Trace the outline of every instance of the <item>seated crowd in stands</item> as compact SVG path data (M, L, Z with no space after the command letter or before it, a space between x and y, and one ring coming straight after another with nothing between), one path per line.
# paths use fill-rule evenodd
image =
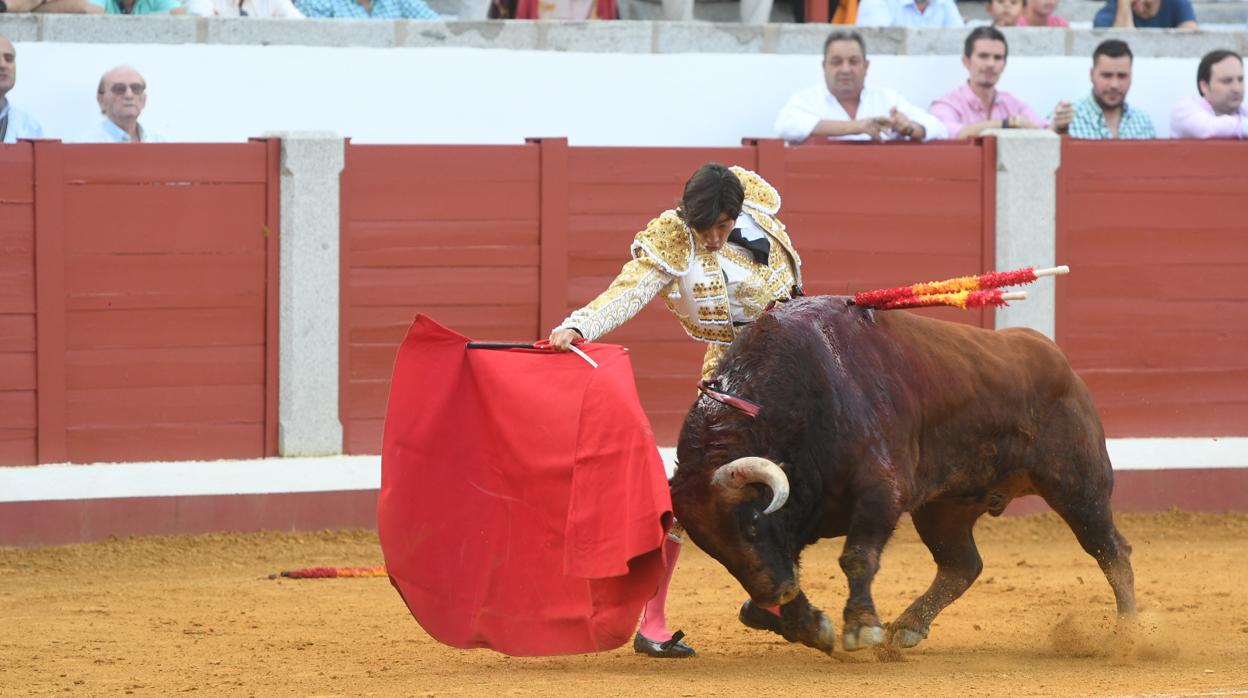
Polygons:
M780 110L775 126L778 136L792 143L823 140L924 141L973 137L991 129L1048 129L1080 139L1149 139L1157 136L1149 115L1126 101L1132 79L1133 55L1126 41L1106 39L1092 52L1091 91L1076 102L1061 100L1043 118L1023 101L996 87L1009 61L1006 37L994 27L977 27L965 38L962 60L968 79L931 103L929 111L916 106L894 89L865 84L870 63L863 36L851 31L836 30L825 39L822 66L825 80L795 93ZM7 96L17 82L17 51L8 39L0 35L0 142L48 137L80 142L162 142L162 136L144 127L139 120L147 99L147 81L131 66L118 66L103 74L96 93L101 118L82 134L45 134L36 119L10 102ZM1244 73L1242 57L1232 50L1215 50L1205 55L1197 66L1197 95L1186 95L1175 105L1169 119L1174 138L1248 138L1248 113L1244 106ZM398 3L410 0L378 0Z
M440 19L439 15L423 0L15 0L3 4L2 12L72 13L85 14L134 15L155 15L160 14L202 16L291 18L366 18L389 19Z
M0 6L4 12L74 13L140 15L158 14L231 17L318 18L440 19L439 15L423 0L12 0ZM955 0L828 0L831 20L836 24L885 27L960 27L966 24ZM1196 20L1191 0L1108 0L1096 15L1092 26L1121 28L1138 27L1195 29ZM489 0L488 17L506 19L619 19L619 0ZM987 7L993 26L1068 27L1070 23L1056 13L1058 0L988 0ZM774 0L740 0L740 21L759 25L770 20ZM662 0L663 15L666 20L692 21L695 0ZM792 0L797 20L802 22L805 0Z
M854 31L835 31L824 41L823 81L795 93L779 112L775 127L778 136L792 143L832 140L926 140L973 137L991 129L1047 129L1079 139L1149 139L1157 136L1150 116L1126 101L1132 79L1133 55L1126 41L1106 39L1093 51L1089 93L1076 101L1059 101L1043 119L1026 103L996 87L1007 65L1008 45L1005 36L994 27L976 27L964 41L962 62L969 79L934 101L926 112L892 89L865 85L869 64L864 38ZM1240 55L1228 49L1207 53L1197 68L1198 96L1190 95L1179 101L1171 115L1171 128L1175 138L1248 138L1248 112L1244 109L1243 62Z

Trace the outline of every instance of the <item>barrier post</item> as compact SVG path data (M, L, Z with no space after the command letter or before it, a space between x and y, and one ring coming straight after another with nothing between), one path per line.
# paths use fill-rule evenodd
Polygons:
M1061 138L1047 130L1031 129L992 129L983 135L996 137L996 167L995 260L998 271L1026 266L1045 267L1056 264L1056 173L1060 162ZM1052 280L1044 280L1027 288L1028 300L996 310L996 327L1030 327L1054 339L1056 323L1056 304L1055 285Z
M343 451L343 427L339 417L340 249L340 176L344 167L344 139L337 134L326 132L294 132L277 134L282 138L280 188L281 221L280 264L278 451L281 456L313 456L337 454Z

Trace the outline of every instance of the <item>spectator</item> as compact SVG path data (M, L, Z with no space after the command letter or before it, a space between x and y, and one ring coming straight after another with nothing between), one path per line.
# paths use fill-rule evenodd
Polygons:
M1231 50L1215 50L1205 55L1199 63L1197 75L1197 83L1200 96L1185 96L1176 105L1171 115L1171 131L1174 138L1248 138L1248 112L1243 105L1244 93L1244 72L1242 56Z
M859 0L824 0L828 7L828 16L831 24L846 25L856 25ZM794 16L794 21L799 24L807 22L805 11L806 0L788 0Z
M620 20L619 4L613 0L493 0L489 5L487 16L494 20ZM693 19L693 0L688 0L690 19ZM458 19L466 19L462 9ZM664 10L669 10L665 1ZM680 12L680 6L674 10Z
M97 101L104 116L101 123L85 134L79 141L92 143L127 142L164 142L164 138L140 125L139 117L146 104L146 84L142 76L131 66L120 66L105 73L101 78L98 89Z
M53 13L76 14L104 14L103 7L92 4L89 0L11 0L2 3L4 8L3 12L12 13Z
M1197 29L1195 14L1190 0L1130 0L1129 4L1121 3L1116 0L1107 0L1106 5L1099 10L1093 20L1093 27L1138 28L1164 28Z
M185 0L184 7L188 15L198 16L290 18L300 18L304 16L294 5L291 0Z
M87 0L93 5L102 10L104 14L117 15L144 15L159 14L182 15L186 14L186 10L182 6L180 0Z
M992 27L1010 26L1016 26L1024 10L1023 0L989 0L987 7L988 14L993 17Z
M865 43L857 32L835 31L828 36L824 45L824 81L795 93L777 116L776 127L780 137L791 142L799 142L811 137L823 137L831 139L866 140L910 139L916 141L944 138L948 135L941 122L907 101L896 91L886 88L863 87L870 62L865 57Z
M16 50L8 38L0 35L0 142L11 144L22 138L29 139L43 138L43 132L39 123L24 111L14 107L8 98L8 93L15 87L17 70L16 59Z
M1102 42L1093 52L1093 66L1091 70L1092 93L1076 104L1074 117L1069 128L1069 135L1074 138L1089 139L1155 139L1155 130L1148 115L1141 110L1131 108L1125 100L1131 84L1133 55L1125 42L1113 38Z
M969 138L991 128L1045 128L1050 126L1027 105L1010 94L995 89L1008 60L1008 46L1004 35L995 27L980 27L971 31L965 41L962 62L968 72L969 80L932 103L930 113L941 121L953 138ZM1065 130L1073 117L1073 109L1069 102L1059 102L1054 111L1053 130Z
M965 24L953 0L861 0L857 12L857 26L936 27L961 27Z
M426 4L424 0L297 0L297 6L306 17L314 18L401 19L424 19L433 20L440 19L439 15Z
M1017 26L1048 27L1069 28L1071 24L1065 19L1054 13L1059 0L1025 0L1025 10L1018 19Z
M773 6L773 0L741 0L739 10L739 15L741 23L762 25L769 22ZM670 21L694 21L694 0L662 0L663 19ZM528 0L536 4L547 4L552 0ZM525 18L522 10L518 10L517 18ZM525 5L525 0L520 0L521 5ZM610 4L615 5L614 0Z

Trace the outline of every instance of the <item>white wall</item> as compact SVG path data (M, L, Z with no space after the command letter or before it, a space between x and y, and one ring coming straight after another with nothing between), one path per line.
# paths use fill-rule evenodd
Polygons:
M454 48L339 48L292 46L18 43L20 75L10 99L39 118L49 136L71 141L99 117L94 94L101 73L122 62L136 66L149 82L149 102L142 122L172 140L201 142L236 141L278 130L333 130L362 143L518 143L529 136L567 136L573 145L730 146L749 136L773 136L773 117L792 91L822 79L818 55L738 54L613 54ZM1088 93L1089 58L1018 56L1011 61L1000 86L1029 102L1043 116L1058 99L1077 100ZM873 58L868 81L900 89L911 101L924 106L966 78L958 56L879 56ZM1168 109L1182 95L1194 92L1197 58L1138 58L1129 102L1149 112L1161 136L1169 134Z

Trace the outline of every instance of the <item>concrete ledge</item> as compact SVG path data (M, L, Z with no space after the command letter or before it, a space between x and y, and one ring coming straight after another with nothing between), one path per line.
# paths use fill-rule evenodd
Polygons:
M0 15L0 32L14 41L67 43L285 45L363 47L457 47L609 53L819 54L829 29L828 25L800 24L745 25L736 23L624 21L606 22L523 21L291 20L144 16ZM1127 39L1137 57L1195 58L1220 47L1246 52L1248 38L1243 31L1209 31L1007 28L1011 56L1089 56L1098 43L1109 37ZM861 28L870 55L959 55L968 29Z
M396 33L408 22L343 19L313 19L293 21L284 19L258 18L242 21L224 18L195 18L202 28L201 35L205 44L339 46L372 47L391 47L396 45Z
M539 28L539 41L538 48L542 50L614 53L654 53L656 23L652 22L541 21L535 21Z
M172 44L203 43L196 18L161 15L136 17L130 16L108 16L62 15L51 14L37 16L39 41L61 43L155 44ZM0 31L8 36L8 23L11 18L7 13L0 22Z
M520 50L536 50L539 46L539 33L537 23L528 21L500 22L436 22L423 21L408 23L407 31L398 45L408 47L443 47L486 48Z
M737 23L655 22L655 53L765 53L764 43L766 27L779 25L746 25Z
M1173 30L1154 30L1150 31L1111 29L1071 30L1069 55L1090 56L1097 45L1106 39L1115 38L1126 41L1130 46L1135 57L1199 57L1212 50L1228 48L1244 54L1244 32L1193 32Z
M12 41L17 42L37 41L41 40L40 31L39 16L28 14L21 14L13 15L5 14L0 17L0 32Z

